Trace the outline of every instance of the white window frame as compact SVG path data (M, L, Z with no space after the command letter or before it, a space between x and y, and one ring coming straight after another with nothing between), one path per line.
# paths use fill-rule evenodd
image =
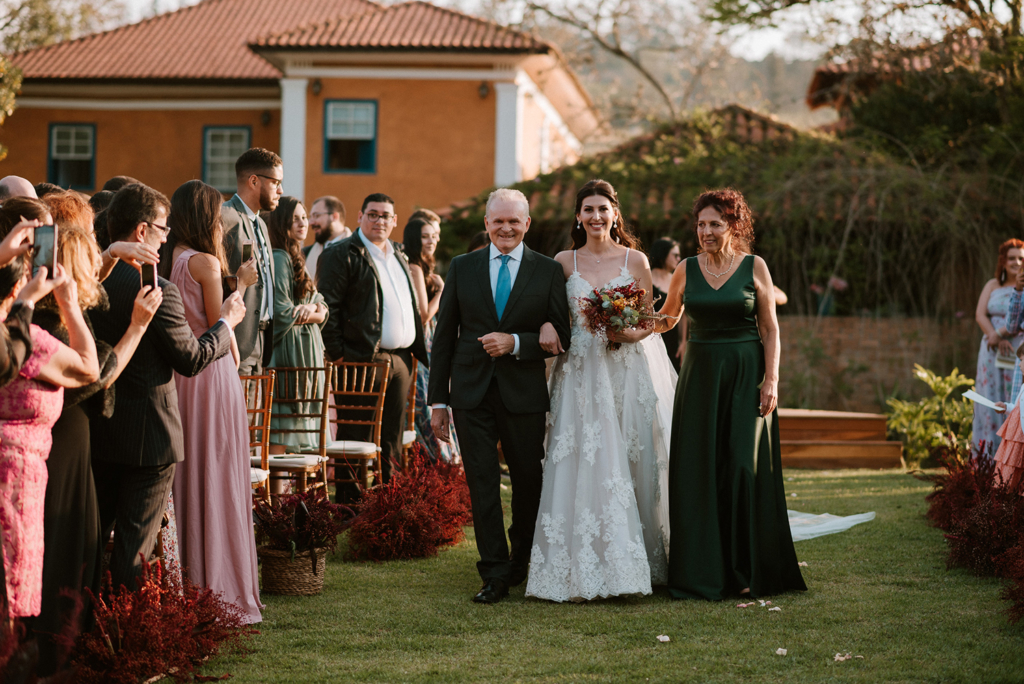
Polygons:
M372 141L376 139L377 104L373 101L330 101L327 107L327 140L349 140Z
M234 165L240 155L250 148L251 142L251 128L244 126L209 126L204 129L203 154L203 181L224 192L236 189L236 184ZM226 149L216 156L212 136L216 134L244 134L244 140L236 150L231 148L232 143L230 139L224 143ZM216 165L226 165L226 171L220 168L215 172L211 166ZM214 177L216 172L225 174L221 178Z
M93 160L95 151L94 127L89 124L56 124L51 127L50 158L56 160ZM64 153L58 150L58 134L67 132L71 134L69 143L70 149ZM85 134L81 142L87 147L87 151L77 151L80 134Z

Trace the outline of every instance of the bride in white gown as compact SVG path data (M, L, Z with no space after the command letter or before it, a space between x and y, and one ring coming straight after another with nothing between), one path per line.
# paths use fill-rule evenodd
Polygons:
M539 517L532 549L526 595L556 601L579 601L608 596L652 593L652 584L664 584L667 578L668 502L664 495L668 463L668 430L675 373L660 341L644 331L630 329L609 336L595 335L585 328L578 298L590 295L593 290L636 282L651 294L651 274L644 254L631 248L636 242L623 227L614 190L604 181L590 181L577 196L577 226L572 233L575 249L556 255L565 270L573 325L570 349L556 358L550 373L551 404ZM609 338L622 344L617 350L608 349Z

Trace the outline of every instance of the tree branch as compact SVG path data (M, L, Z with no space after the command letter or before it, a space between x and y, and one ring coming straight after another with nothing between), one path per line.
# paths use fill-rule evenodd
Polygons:
M649 83L655 88L669 111L670 115L674 121L677 117L677 111L672 99L659 81L641 62L638 57L631 54L622 46L617 19L612 22L612 34L614 42L610 42L607 38L598 32L597 16L593 17L592 25L569 14L565 15L557 13L546 6L529 1L527 8L533 11L543 13L554 20L573 27L589 36L604 50L622 59L628 63Z

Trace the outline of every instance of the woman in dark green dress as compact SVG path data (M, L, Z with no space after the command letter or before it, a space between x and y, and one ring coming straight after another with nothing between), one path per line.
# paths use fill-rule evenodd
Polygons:
M777 398L780 345L771 277L764 260L749 253L753 235L750 211L739 191L728 189L700 194L693 208L700 254L676 269L662 313L672 317L658 322L658 330L673 326L685 309L689 327L689 338L680 370L673 419L669 472L670 541L669 586L673 597L721 600L731 596L762 597L792 590L805 590L790 532L781 466Z

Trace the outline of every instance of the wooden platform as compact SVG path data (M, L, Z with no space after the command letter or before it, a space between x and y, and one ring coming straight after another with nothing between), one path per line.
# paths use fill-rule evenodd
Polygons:
M779 419L783 466L793 468L824 469L855 468L902 468L902 444L897 441L886 441L886 416L877 414L797 409L779 409Z

